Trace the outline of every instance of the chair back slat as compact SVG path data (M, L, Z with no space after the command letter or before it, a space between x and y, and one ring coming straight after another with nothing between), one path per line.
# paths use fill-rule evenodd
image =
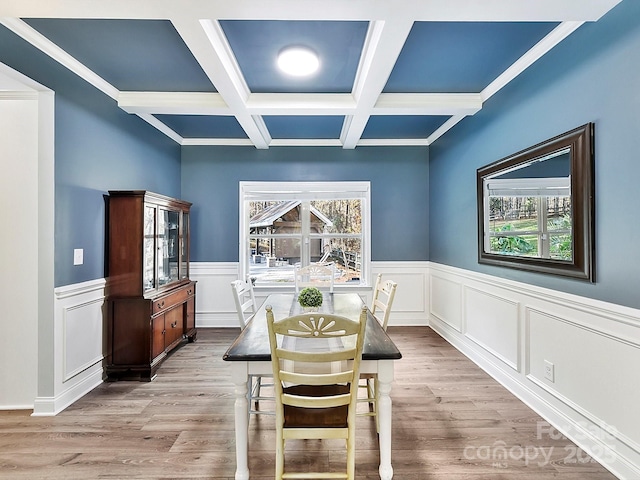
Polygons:
M278 355L280 359L304 362L315 362L319 363L328 362L334 362L352 359L356 353L354 348L335 351L321 352L302 352L278 348Z
M280 376L281 380L286 383L298 384L317 385L344 384L348 384L353 376L353 372L351 369L344 372L323 374L319 373L311 375L307 374L295 373L280 370Z
M282 400L285 405L307 408L327 408L348 405L350 402L350 395L348 394L337 395L329 397L307 397L296 395L284 394Z
M397 283L391 280L382 281L382 274L377 274L371 306L371 311L383 328L386 331L397 287Z

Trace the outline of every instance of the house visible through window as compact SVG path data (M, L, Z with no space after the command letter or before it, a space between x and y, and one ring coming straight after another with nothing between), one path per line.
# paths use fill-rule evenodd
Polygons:
M292 285L294 281L293 274L296 263L303 266L313 263L335 264L335 285L355 285L366 284L369 256L369 182L240 182L241 205L240 236L241 240L240 260L242 274L251 276L256 286Z

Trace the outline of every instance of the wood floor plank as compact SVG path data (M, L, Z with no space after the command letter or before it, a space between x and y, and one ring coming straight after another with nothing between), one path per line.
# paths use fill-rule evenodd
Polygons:
M114 382L104 383L55 417L32 417L25 411L0 412L0 479L23 480L137 479L232 480L235 474L234 392L229 363L222 361L222 354L239 333L239 329L199 329L197 342L183 346L165 361L153 382ZM614 480L614 476L563 437L540 435L538 428L543 420L428 327L390 327L389 333L403 353L403 359L396 363L396 377L393 387L392 459L396 480ZM252 416L250 420L250 468L252 480L273 479L275 434L273 416ZM289 441L286 450L287 461L301 469L311 470L321 465L337 466L346 458L341 441ZM379 452L373 417L359 417L356 456L356 480L378 479Z

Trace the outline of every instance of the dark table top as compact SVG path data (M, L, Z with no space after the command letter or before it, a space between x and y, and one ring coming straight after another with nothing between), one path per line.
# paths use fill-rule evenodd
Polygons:
M271 294L223 356L224 361L271 361L266 319L266 306L270 304L276 320L303 312L296 300L295 293L287 294ZM375 318L369 313L367 320L362 360L396 360L402 358L401 353ZM358 318L363 304L361 299L357 293L323 293L323 304L318 311L332 313L354 319Z

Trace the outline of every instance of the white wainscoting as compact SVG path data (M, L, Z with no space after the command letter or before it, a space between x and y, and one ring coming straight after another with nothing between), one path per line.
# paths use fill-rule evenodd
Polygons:
M230 285L232 281L237 280L239 266L237 262L190 262L190 279L196 281L196 328L211 327L239 327L235 306Z
M430 326L568 437L585 450L621 479L636 480L640 478L640 383L637 376L640 363L640 310L629 308L442 265L431 263L429 267L430 303ZM545 376L545 361L553 364L553 381ZM549 431L542 426L542 435Z
M54 306L54 397L36 397L33 416L55 415L100 384L103 380L104 337L103 316L103 309L105 294L105 279L92 281L56 288Z
M390 326L404 326L419 325L423 326L428 324L429 313L428 309L429 301L429 290L428 262L372 262L371 289L367 291L366 304L371 305L372 290L377 274L382 273L384 280L393 280L398 284L388 324Z
M103 360L106 350L105 324L103 320L103 311L105 299L105 278L56 288L54 300L54 390L53 397L36 397L33 416L55 415L103 382ZM193 262L191 266L190 278L196 281L196 324L197 328L216 327L237 327L238 323L230 283L238 278L238 262ZM392 279L399 283L389 325L427 325L428 313L428 262L377 262L372 264L372 279L379 273L383 273L385 279ZM347 288L351 291L357 291L368 304L371 298L371 287ZM268 289L257 292L257 301L263 301L267 295L283 289Z
M238 321L230 286L231 282L238 279L239 264L234 262L192 262L190 268L190 278L198 282L196 289L196 327L238 327ZM383 278L396 281L398 285L390 318L389 325L427 325L428 317L428 262L372 262L372 280L379 273L383 273ZM256 300L259 304L271 293L285 291L281 288L256 289ZM370 303L372 287L344 287L360 294L365 302ZM341 287L336 287L336 291L340 291Z

